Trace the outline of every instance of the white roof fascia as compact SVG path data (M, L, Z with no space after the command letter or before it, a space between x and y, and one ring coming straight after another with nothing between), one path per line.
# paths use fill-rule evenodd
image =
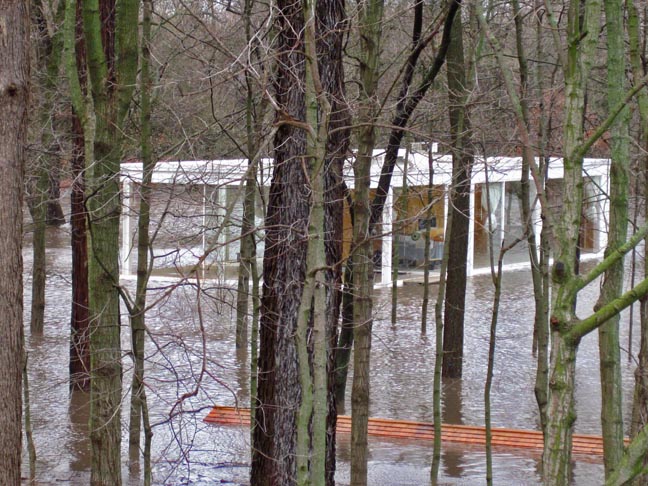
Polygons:
M166 161L157 163L153 175L153 184L196 184L237 186L242 184L248 167L248 159L224 159L218 160L184 161ZM476 156L470 184L482 184L486 182L485 167L488 166L488 181L493 183L519 181L521 177L521 157L488 157L485 164L483 158ZM428 184L429 164L427 154L410 152L407 166L408 186L424 186ZM433 154L433 185L450 185L452 180L452 156L447 154ZM591 177L606 176L609 172L609 159L591 159L583 160L583 172ZM140 184L142 180L142 162L127 162L121 164L121 177ZM384 150L375 150L371 170L371 188L377 188L384 160ZM392 187L402 187L405 150L400 148L399 156L392 175ZM272 173L272 158L263 158L259 163L262 185L270 185ZM549 163L548 179L563 179L563 167L562 158L552 158ZM354 188L352 160L348 160L343 169L344 178L349 188Z

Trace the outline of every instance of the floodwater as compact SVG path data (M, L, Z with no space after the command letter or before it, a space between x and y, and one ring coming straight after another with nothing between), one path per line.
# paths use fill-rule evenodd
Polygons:
M213 403L248 405L248 358L234 353L234 315L231 290L215 285L204 287L201 294L192 284L170 289L167 282L152 282L150 302L157 301L148 316L150 336L147 352L147 391L154 425L154 484L171 485L247 484L249 469L249 435L244 429L204 425L202 420ZM90 459L87 435L88 399L82 394L69 395L67 379L70 299L70 270L69 229L49 229L47 257L48 271L46 325L44 336L32 336L26 324L26 345L29 358L31 413L38 460L36 466L38 484L88 484ZM390 289L377 289L372 362L371 416L428 421L432 419L432 377L434 357L434 334L420 335L421 286L415 285L399 289L398 323L393 327L390 321ZM531 352L533 302L529 272L518 271L505 274L497 345L496 366L492 392L493 426L536 428L538 420L533 392L534 362ZM483 425L483 390L493 289L489 276L471 278L468 283L464 378L444 388L444 421ZM401 440L370 439L369 478L373 485L427 485L432 444ZM586 433L600 433L597 338L595 334L582 340L578 358L576 431ZM476 484L485 480L485 455L482 448L444 443L441 471L442 481L448 484ZM495 484L538 484L539 453L495 448ZM575 461L574 484L601 484L603 471L600 460ZM339 437L337 484L349 483L349 436ZM26 323L29 317L31 250L28 244L24 250ZM633 368L622 354L627 415L632 397ZM579 308L583 315L590 309L597 290L596 285L580 299ZM127 484L141 484L141 479L124 464L124 479ZM125 351L124 404L128 403L127 389L131 361ZM123 318L123 349L130 349L127 318ZM626 316L623 323L624 348L627 334ZM127 405L121 421L127 429ZM25 454L24 477L29 476ZM183 401L181 396L196 393Z

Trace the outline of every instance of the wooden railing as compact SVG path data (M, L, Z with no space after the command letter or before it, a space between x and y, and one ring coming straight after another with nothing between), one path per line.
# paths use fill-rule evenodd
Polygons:
M430 442L434 439L434 426L430 423L379 418L369 418L368 435L380 437L420 440ZM538 431L501 428L492 428L492 446L542 450L543 446L543 440L542 433ZM480 445L486 445L485 427L443 424L441 428L442 432L442 441ZM231 425L250 426L249 409L231 407L215 406L204 420L208 423ZM573 434L572 453L589 456L594 455L599 456L603 454L603 445L601 436L578 434ZM339 415L337 421L337 433L351 433L351 417Z

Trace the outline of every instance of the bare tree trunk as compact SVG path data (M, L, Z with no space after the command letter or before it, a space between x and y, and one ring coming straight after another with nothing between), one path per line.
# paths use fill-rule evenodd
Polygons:
M89 323L88 304L88 265L86 219L84 199L85 190L84 175L85 160L84 153L84 140L82 127L78 116L73 113L72 126L73 150L71 160L73 179L71 194L71 214L70 218L71 230L72 264L72 299L69 374L70 372L70 388L88 391L90 387Z
M324 175L324 217L324 238L326 257L326 308L328 345L327 350L327 393L328 399L326 475L326 485L331 486L335 485L336 433L337 410L335 395L338 328L342 295L342 250L344 201L346 190L342 174L343 163L346 158L349 144L351 118L346 100L343 58L343 44L348 33L345 0L316 1L317 25L318 29L317 44L319 70L322 86L329 98L330 106Z
M615 316L599 328L599 349L601 381L601 417L604 451L605 477L609 478L616 468L623 452L624 446L619 329L619 316ZM611 128L610 209L610 217L607 254L626 242L628 226L629 146L628 139L629 109L625 108L618 116ZM623 101L625 92L625 51L624 14L623 3L619 0L604 0L607 32L607 98L609 111ZM622 294L624 278L624 261L622 259L606 271L596 308L606 305Z
M275 135L274 171L269 196L266 220L266 236L264 258L258 369L258 394L255 426L253 432L251 483L255 485L272 485L281 486L294 484L296 479L296 414L301 398L295 337L299 304L302 298L307 244L305 237L309 212L309 190L301 159L306 152L306 139L304 130L283 122ZM305 120L304 92L299 88L304 82L304 56L302 50L292 48L301 44L301 35L304 25L304 15L300 2L280 0L277 5L278 10L275 23L278 60L275 82L276 100L285 115L295 120Z
M357 486L363 486L367 484L368 445L367 440L370 388L369 378L373 317L372 313L373 273L373 255L371 238L370 175L376 136L375 120L378 113L378 104L376 98L376 90L379 77L380 45L384 4L383 0L367 0L359 5L359 29L361 41L360 68L360 101L358 145L357 157L353 167L355 184L353 239L353 287L354 291L353 312L354 340L354 369L351 400L352 408L351 453L351 483Z
M566 341L555 328L552 332L552 351L550 365L552 372L549 399L547 411L547 426L543 457L543 472L545 485L564 485L569 484L572 440L575 417L574 400L574 387L576 348L570 341Z
M241 349L247 347L247 341L250 294L250 278L253 265L256 259L256 247L254 230L255 224L255 206L257 186L256 177L257 172L255 160L259 155L258 150L261 134L261 126L267 103L264 98L261 103L256 103L257 94L254 88L254 80L251 71L252 66L248 66L245 72L246 96L246 144L248 163L248 168L245 183L245 193L243 203L243 215L241 229L236 310L236 348ZM255 2L251 0L246 0L244 4L244 18L246 41L252 54L256 54L256 47L253 43L252 20L252 10Z
M631 437L637 437L648 423L648 299L644 297L640 302L640 345L637 357L637 367L635 371L635 384L630 433ZM626 3L628 10L628 33L630 57L634 81L636 84L645 74L645 61L642 54L642 42L640 32L640 17L633 0ZM642 90L638 95L639 113L642 121L640 135L640 145L645 149L648 145L648 95ZM643 210L645 220L648 216L648 196L646 189L648 185L648 157L641 155L639 167L641 172L644 195L644 203ZM648 486L648 474L644 474L633 482L633 486ZM648 245L644 245L644 279L648 274ZM641 462L644 468L648 466L648 461L645 457ZM635 207L635 213L639 212L641 208ZM640 197L636 193L634 197Z
M579 149L583 139L582 125L587 80L591 66L593 50L597 42L596 36L582 34L598 32L601 4L598 0L588 0L582 12L578 1L569 4L567 33L569 45L564 68L565 83L564 162L563 210L558 225L554 230L560 246L559 251L556 255L552 274L553 292L551 323L551 352L549 368L550 377L547 401L547 419L543 460L543 476L546 485L561 485L569 483L573 427L575 419L574 398L575 361L578 343L567 337L567 332L574 320L576 294L572 292L566 294L562 292L576 277L576 260L582 205L582 155Z
M138 64L138 17L139 3L135 0L126 0L115 3L111 0L89 0L82 3L83 32L88 73L87 96L82 91L83 72L78 69L75 60L76 18L77 4L72 0L66 6L65 39L65 60L72 102L82 122L85 143L87 220L89 233L88 247L89 321L90 325L91 385L90 443L92 452L91 481L92 486L121 484L121 426L122 374L119 305L119 224L121 205L119 195L119 170L121 161L123 138L123 123L130 105Z
M497 270L491 265L492 278L495 289L493 302L489 341L488 361L486 379L484 390L485 437L486 439L486 462L487 466L486 475L486 481L489 486L493 484L492 443L491 410L491 392L495 360L496 342L496 335L501 294L502 280L502 271L503 259L507 249L500 249L497 265Z
M448 53L448 94L450 102L449 112L452 143L451 147L453 164L449 202L452 216L445 244L450 246L447 274L447 287L445 299L443 345L444 353L442 376L449 378L461 377L462 373L467 259L470 218L470 182L473 159L470 138L470 128L466 103L468 94L466 90L467 86L466 66L464 60L463 30L461 16L455 16Z
M63 212L60 203L60 185L61 157L57 154L60 150L56 138L57 121L55 116L59 83L59 70L62 48L62 39L60 25L63 19L65 8L65 2L59 2L55 12L50 11L54 5L44 5L41 0L35 0L33 7L34 11L33 18L38 35L36 45L37 76L41 103L40 109L41 137L41 151L37 165L27 172L36 180L37 192L31 194L42 207L38 216L43 218L43 225L59 226L65 222ZM50 16L54 17L48 26L48 20Z
M635 371L635 384L630 433L631 437L636 438L648 424L648 298L644 297L640 302L640 345L637 357L637 367ZM648 486L648 474L644 474L632 483L635 486ZM644 262L644 275L648 275L648 251L645 251ZM643 468L648 467L648 459L644 456L642 463ZM645 213L648 214L648 203L645 203ZM644 167L644 179L646 176L648 167Z
M30 196L31 201L29 205L33 223L32 246L33 257L32 270L31 308L30 331L34 334L42 334L44 329L45 298L46 280L46 207L47 201L45 196L47 189L47 174L45 169L41 169L32 184L29 184Z
M0 104L2 111L0 118L0 179L2 186L0 193L0 229L0 313L3 317L2 324L3 344L0 348L0 390L0 406L2 410L0 421L0 484L16 485L21 483L22 372L24 363L23 330L22 237L22 211L25 155L24 150L27 139L27 111L29 103L29 70L30 36L28 2L8 0L0 4L0 39L3 45L3 54L0 58Z
M41 129L39 155L27 165L27 201L33 222L32 250L33 254L31 318L30 329L32 333L43 333L44 323L46 274L45 241L50 194L50 175L58 164L58 157L56 156L54 115L59 62L61 54L60 35L56 29L52 34L48 29L45 8L40 0L34 3L34 22L38 35L35 47L38 76L37 86L39 93L38 99L39 121ZM61 21L65 3L61 2L56 13L55 23Z
M152 268L149 262L149 253L152 249L149 235L152 180L155 163L153 153L151 120L152 82L150 62L151 28L152 4L151 0L143 0L142 19L142 28L140 88L141 103L140 126L140 147L142 162L142 184L140 190L140 204L138 220L137 263L137 276L135 301L133 307L129 306L132 350L134 363L131 392L129 432L129 454L131 471L139 471L140 442L143 428L145 441L144 452L144 485L151 486L150 445L152 434L148 418L148 408L145 385L145 353L147 289Z
M89 312L88 265L87 220L85 204L85 138L82 118L86 118L82 106L73 102L71 130L72 145L71 162L71 171L73 179L70 198L71 210L70 216L72 260L72 296L70 350L70 389L90 391ZM69 77L72 70L78 76L80 87L87 85L87 72L85 62L85 43L83 37L83 27L81 5L77 3L74 11L66 12L65 37L65 67ZM68 29L73 29L75 34L69 33Z
M345 400L348 371L348 367L351 357L351 353L353 345L353 297L354 293L353 288L353 272L352 268L353 262L351 258L345 264L344 282L341 300L341 322L335 358L335 400L337 411L341 414L345 412ZM353 215L352 206L350 210Z
M28 358L26 352L25 357L23 371L23 384L22 382L23 389L24 411L25 434L26 438L29 461L29 477L32 482L35 480L36 472L36 450L33 438L33 429L31 421L30 390L29 386L28 365Z
M449 244L444 246L440 270L439 288L435 305L435 360L433 378L433 413L434 433L433 452L431 468L431 482L433 486L437 485L441 460L442 418L442 389L441 384L442 380L443 352L443 304L445 300L447 267L449 255ZM449 224L453 214L449 212L447 224Z
M529 234L529 250L531 258L535 308L534 321L534 338L532 348L537 355L537 363L534 393L539 410L541 426L544 435L546 424L546 413L548 386L549 336L548 318L549 312L549 288L550 284L549 273L549 266L550 250L549 237L551 229L546 214L546 210L542 204L540 210L543 223L540 235L540 243L539 248L535 243L536 232ZM542 180L541 189L545 188L544 182L546 178L547 162L546 146L549 130L548 126L550 117L545 115L545 103L543 97L545 96L544 81L546 68L542 63L538 63L535 69L537 89L541 114L538 129L538 155L541 160L539 176ZM538 17L536 24L536 30L537 56L544 57L544 29L543 18ZM534 228L530 219L532 214L525 216L530 228ZM532 259L537 256L537 265ZM518 39L523 34L519 32ZM516 27L516 31L522 30ZM549 112L553 107L549 106Z

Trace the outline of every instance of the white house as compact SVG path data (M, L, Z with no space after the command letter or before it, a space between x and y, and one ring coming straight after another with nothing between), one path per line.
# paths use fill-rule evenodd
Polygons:
M226 160L157 162L152 181L156 185L151 231L156 233L154 248L156 274L174 277L189 271L199 263L209 276L229 281L236 278L243 196L243 181L249 164L244 158ZM392 264L399 264L399 279L421 272L423 262L424 228L431 227L432 260L439 258L442 251L448 205L448 189L452 184L450 155L432 153L432 201L427 200L430 162L427 150L407 152L401 149L379 229L374 242L379 284L392 284ZM468 275L489 271L489 244L499 248L502 241L521 236L523 229L520 199L521 157L477 157L472 174L470 197L471 215L468 258ZM582 173L586 176L581 246L583 258L600 256L607 242L609 159L585 159ZM142 182L142 163L126 161L121 167L123 190L122 275L133 274L135 254L134 221L138 203L136 187ZM563 159L551 158L545 190L549 203L559 212L562 193ZM258 165L259 200L263 201L271 180L272 160L263 158ZM505 268L528 265L527 249L523 241L505 256ZM377 187L384 156L384 151L375 151L373 162L371 188ZM536 232L540 231L539 203L533 198ZM345 168L345 179L349 188L354 189L350 162ZM264 205L260 202L257 208L257 226L262 230ZM260 237L256 254L262 257L263 241ZM393 251L397 246L399 259L393 259ZM351 225L345 216L345 228ZM345 256L349 242L345 241Z

